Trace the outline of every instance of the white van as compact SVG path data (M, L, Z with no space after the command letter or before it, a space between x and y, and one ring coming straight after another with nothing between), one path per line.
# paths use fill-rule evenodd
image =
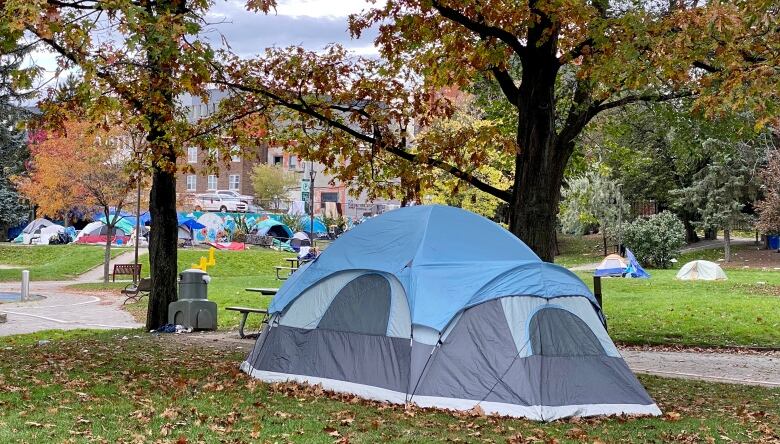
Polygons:
M193 203L194 205L195 211L208 211L231 212L247 212L247 204L234 198L218 194L200 194L195 196Z

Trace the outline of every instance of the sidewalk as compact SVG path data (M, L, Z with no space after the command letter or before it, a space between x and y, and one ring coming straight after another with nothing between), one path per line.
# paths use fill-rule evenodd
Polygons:
M102 282L104 266L100 265L72 280L66 281L31 281L30 286L30 294L45 296L39 301L7 303L0 304L0 312L7 313L7 322L0 324L0 336L23 334L52 329L67 330L84 328L91 329L139 328L143 325L136 322L130 314L121 307L124 298L114 295L97 292L93 295L68 291L67 286L80 283ZM110 262L110 268L116 263L132 263L134 256L134 250L119 255ZM20 282L0 282L0 291L8 291L19 292ZM138 250L141 255L146 250Z

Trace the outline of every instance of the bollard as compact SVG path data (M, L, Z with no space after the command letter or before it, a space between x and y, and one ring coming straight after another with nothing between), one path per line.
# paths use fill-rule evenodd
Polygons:
M28 299L29 297L29 272L28 270L24 270L22 271L21 294L21 300L24 301Z

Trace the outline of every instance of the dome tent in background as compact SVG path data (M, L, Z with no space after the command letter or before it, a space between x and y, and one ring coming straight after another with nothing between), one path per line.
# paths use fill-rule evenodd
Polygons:
M661 414L658 408L626 365L604 328L602 312L587 286L576 275L557 265L542 262L524 243L495 223L465 210L441 206L416 206L390 211L355 227L333 242L316 260L299 268L281 287L269 308L271 319L241 368L250 375L268 382L291 381L322 384L324 388L389 402L464 410L479 406L486 412L548 421L566 417L614 414Z
M710 261L702 260L694 260L683 265L676 275L676 279L683 280L726 280L727 278L726 274L718 264Z
M597 267L593 276L602 277L606 277L611 276L620 277L624 274L628 264L624 258L617 254L611 254L606 256Z

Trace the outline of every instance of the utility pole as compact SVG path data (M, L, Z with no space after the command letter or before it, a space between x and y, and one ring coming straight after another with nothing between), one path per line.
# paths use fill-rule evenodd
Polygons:
M310 184L309 188L310 198L310 231L309 233L312 246L316 245L315 244L314 228L314 183L316 176L316 171L314 170L314 166L313 161L310 161L310 169L309 174Z

